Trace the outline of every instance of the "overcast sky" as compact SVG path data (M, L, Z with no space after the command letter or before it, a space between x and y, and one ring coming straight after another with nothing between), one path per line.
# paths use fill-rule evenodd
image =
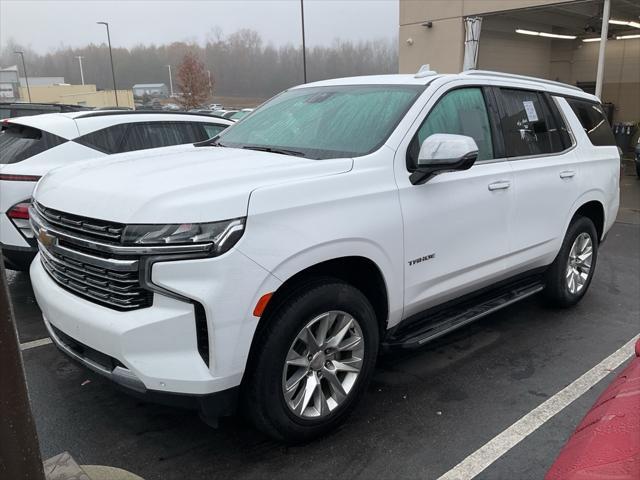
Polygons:
M266 42L276 45L300 43L300 0L38 0L0 0L0 43L4 44L10 38L41 53L62 46L76 47L105 41L104 27L95 24L96 21L109 21L113 46L131 47L137 44L168 43L175 41L193 41L204 43L219 27L224 37L244 27L258 31ZM307 45L329 44L336 38L358 41L380 38L394 38L398 33L398 0L304 0Z

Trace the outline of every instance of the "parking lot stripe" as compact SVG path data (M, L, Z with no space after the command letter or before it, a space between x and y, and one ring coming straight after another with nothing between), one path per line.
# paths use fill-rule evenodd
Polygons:
M468 480L474 478L511 449L586 392L633 355L635 343L640 336L636 336L608 357L533 410L527 414L463 460L452 469L440 476L438 480Z
M52 340L49 338L42 338L44 339L40 339L28 342L22 343L20 345L20 349L24 351L33 348L45 345L51 344Z

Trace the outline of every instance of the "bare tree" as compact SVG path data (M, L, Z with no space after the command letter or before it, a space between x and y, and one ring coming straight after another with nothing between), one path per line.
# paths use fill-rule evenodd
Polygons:
M193 52L187 52L184 56L177 73L178 86L181 92L180 96L177 100L182 107L187 110L201 106L204 102L210 98L210 94L208 77L203 63L199 60Z

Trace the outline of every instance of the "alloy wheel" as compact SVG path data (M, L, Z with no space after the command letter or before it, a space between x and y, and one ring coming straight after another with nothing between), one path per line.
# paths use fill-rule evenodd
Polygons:
M344 311L329 311L314 318L300 331L292 343L287 355L282 377L282 388L286 404L297 417L308 419L316 419L327 416L347 399L361 372L365 351L362 329L354 317Z
M566 273L566 279L568 291L574 295L580 292L584 287L588 279L591 272L593 255L593 243L591 237L588 233L582 232L575 240L570 250Z

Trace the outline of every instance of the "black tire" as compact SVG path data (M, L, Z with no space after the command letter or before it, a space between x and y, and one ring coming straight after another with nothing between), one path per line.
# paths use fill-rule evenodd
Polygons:
M359 290L348 284L334 278L324 278L312 282L295 291L266 318L267 325L260 333L248 374L243 383L243 406L245 413L259 430L278 440L290 443L305 442L330 432L343 423L365 390L373 373L379 345L379 328L375 313L369 301ZM324 313L337 310L345 312L357 320L361 330L365 348L360 372L345 400L321 420L302 418L294 414L286 403L282 382L286 356L296 337L311 320Z
M561 249L556 258L547 271L545 275L545 285L544 295L550 304L558 307L565 308L572 306L579 302L586 292L592 280L595 271L597 260L599 241L596 228L594 224L589 218L580 216L574 219L570 225L565 236ZM567 281L567 271L571 249L576 239L585 232L591 239L593 250L591 265L586 281L580 291L573 293L570 291Z

